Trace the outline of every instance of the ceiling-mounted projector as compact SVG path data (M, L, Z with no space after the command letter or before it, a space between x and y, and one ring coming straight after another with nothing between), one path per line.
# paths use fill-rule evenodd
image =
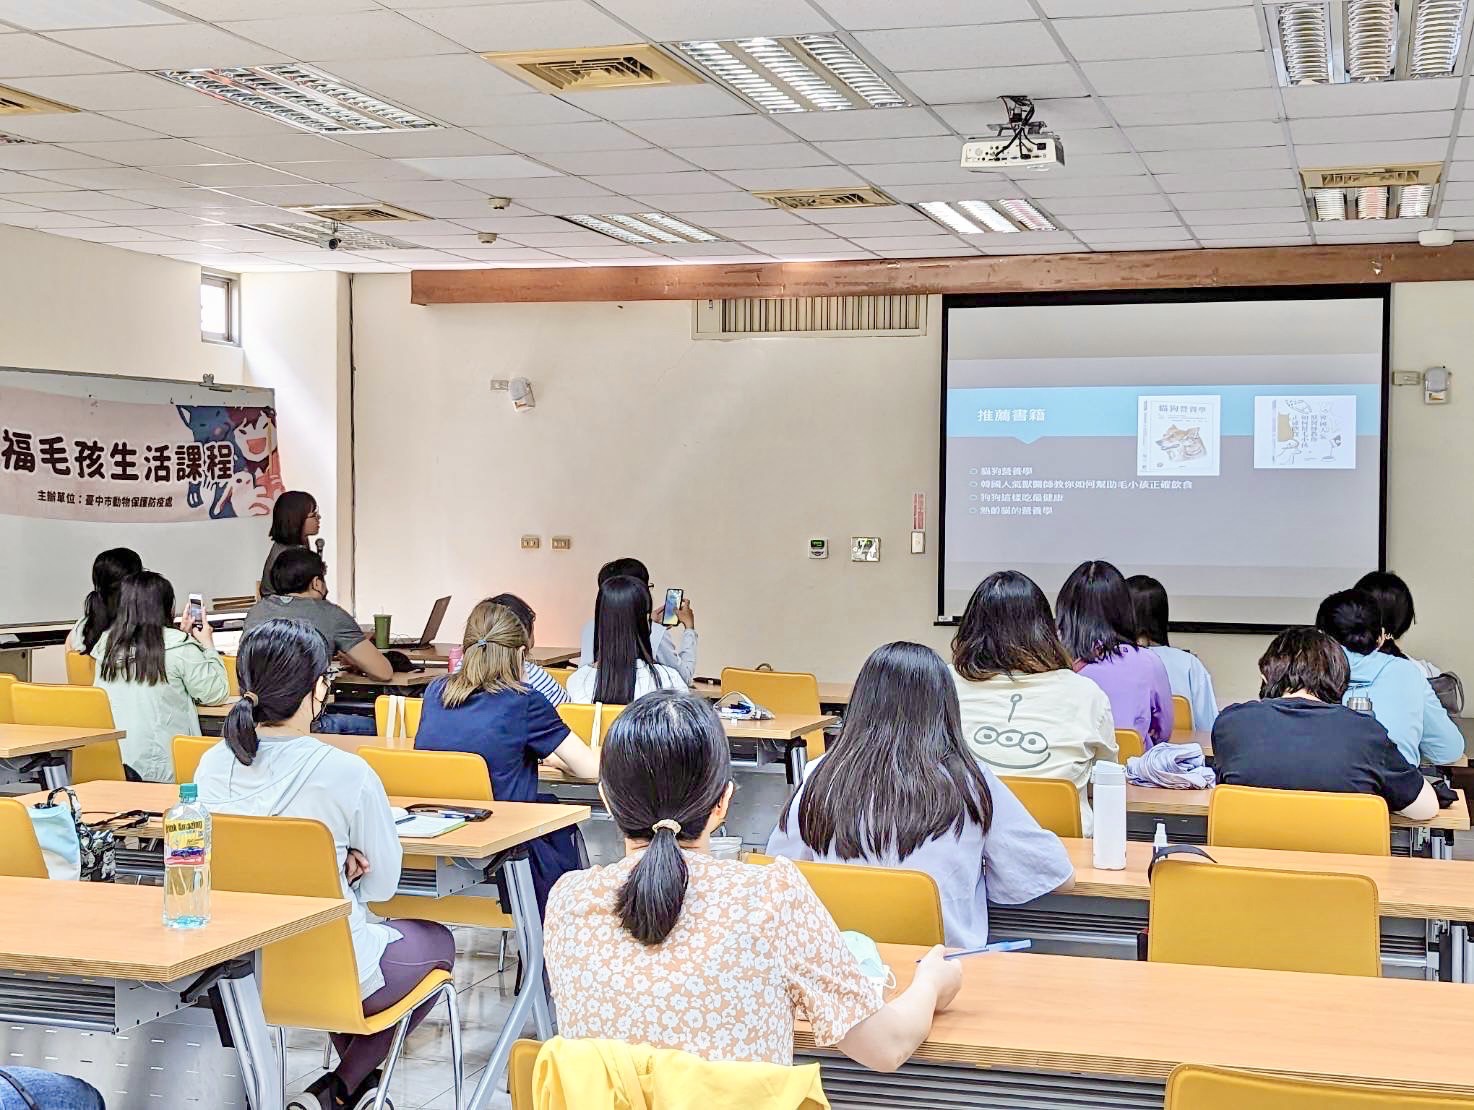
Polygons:
M967 170L984 171L1021 168L1044 170L1065 163L1064 146L1059 136L1047 130L1044 122L1035 120L1035 107L1031 99L1025 96L1001 96L1008 114L1007 123L993 125L998 134L995 138L966 140L962 148L960 166Z

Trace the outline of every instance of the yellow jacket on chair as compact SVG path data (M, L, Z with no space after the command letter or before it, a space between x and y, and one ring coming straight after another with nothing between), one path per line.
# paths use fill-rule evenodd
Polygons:
M711 1110L828 1110L830 1104L822 1091L818 1065L786 1066L753 1062L711 1062L686 1052L608 1040L573 1040L556 1037L542 1045L534 1067L532 1088L536 1110L681 1110L694 1107Z

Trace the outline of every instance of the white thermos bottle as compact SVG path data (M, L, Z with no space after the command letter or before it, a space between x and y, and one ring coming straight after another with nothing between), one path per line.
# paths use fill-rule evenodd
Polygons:
M1122 870L1126 863L1126 784L1124 766L1114 762L1096 761L1092 771L1092 802L1094 817L1093 864L1098 869Z

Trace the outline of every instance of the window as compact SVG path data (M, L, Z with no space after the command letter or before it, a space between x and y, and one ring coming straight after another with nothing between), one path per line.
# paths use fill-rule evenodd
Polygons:
M206 272L201 274L200 293L200 314L202 339L211 342L235 344L239 342L238 319L238 278L231 276Z

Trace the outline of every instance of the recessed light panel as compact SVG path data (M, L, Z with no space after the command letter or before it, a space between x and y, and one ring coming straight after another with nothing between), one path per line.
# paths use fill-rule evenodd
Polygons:
M674 47L683 57L763 111L772 114L799 112L901 107L908 105L905 98L835 35L807 34L781 38L756 37L728 40L695 40L680 42Z
M301 130L323 134L368 133L438 129L441 125L356 88L314 67L298 64L213 69L156 71L156 75L223 101L255 111Z
M963 235L975 235L995 233L1015 233L1021 231L1057 231L1056 225L1025 198L1008 198L994 201L923 202L914 207L949 229Z
M636 214L609 214L601 215L577 214L560 217L579 226L627 243L639 245L664 245L721 242L723 238L710 231L664 213L648 212Z
M1292 0L1264 8L1281 83L1288 86L1331 83L1359 83L1450 76L1456 72L1467 33L1468 0Z

